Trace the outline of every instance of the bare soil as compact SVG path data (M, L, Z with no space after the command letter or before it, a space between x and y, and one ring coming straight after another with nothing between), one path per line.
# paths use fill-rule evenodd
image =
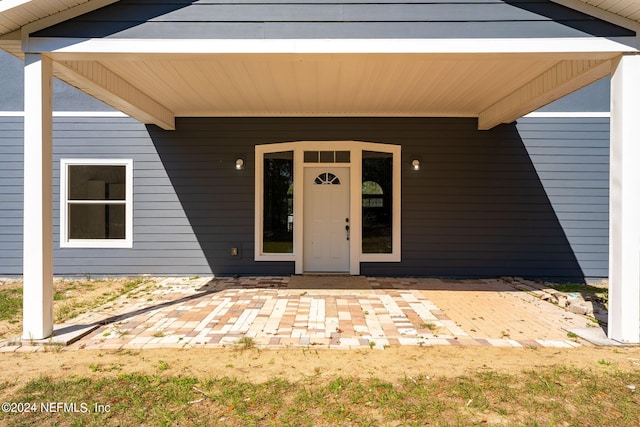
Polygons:
M317 381L329 381L337 376L361 378L377 378L392 381L403 378L434 377L456 377L470 375L483 370L509 374L518 374L525 371L557 366L567 366L599 372L616 371L637 371L640 367L640 348L604 348L584 347L575 349L468 347L435 346L431 347L394 347L383 350L309 350L297 349L275 350L243 349L161 349L106 351L84 350L0 354L0 381L11 386L0 392L0 396L15 390L30 380L42 376L60 379L73 375L91 378L135 372L152 374L192 376L197 378L230 377L249 382L259 383L278 378L295 381L313 378Z

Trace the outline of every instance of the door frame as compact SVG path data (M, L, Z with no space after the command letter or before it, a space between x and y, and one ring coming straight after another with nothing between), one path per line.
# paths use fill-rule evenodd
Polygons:
M349 275L360 275L360 262L401 262L401 145L354 141L297 141L293 142L255 145L255 241L254 257L255 261L293 261L295 265L295 274L303 274L304 226L304 167L348 167L350 172L350 214ZM393 190L392 253L362 254L362 151L373 151L393 153ZM265 153L277 152L293 151L294 164L293 189L294 193L293 210L293 253L280 254L264 253L262 249L263 213L263 161ZM304 163L304 151L316 151L350 151L350 163Z

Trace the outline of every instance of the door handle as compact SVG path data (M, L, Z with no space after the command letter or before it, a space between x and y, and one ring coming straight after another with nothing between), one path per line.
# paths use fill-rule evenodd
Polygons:
M350 226L348 225L345 226L346 234L346 239L349 240L350 238Z

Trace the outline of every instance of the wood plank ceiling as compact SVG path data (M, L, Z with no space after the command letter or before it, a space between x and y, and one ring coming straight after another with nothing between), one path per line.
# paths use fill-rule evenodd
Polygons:
M131 83L178 116L333 116L337 115L400 116L453 116L472 117L557 63L558 57L522 56L515 60L513 56L384 54L374 55L315 55L311 54L229 55L222 54L197 56L188 55L167 57L159 55L135 59L112 56L101 59L100 64Z

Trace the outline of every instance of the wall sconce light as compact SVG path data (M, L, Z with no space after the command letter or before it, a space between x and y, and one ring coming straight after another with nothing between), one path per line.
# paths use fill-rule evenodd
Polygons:
M416 158L414 158L411 162L411 166L412 170L416 171L420 170L421 164L420 159Z
M238 170L244 170L245 168L245 162L243 158L239 157L235 160L235 169Z

